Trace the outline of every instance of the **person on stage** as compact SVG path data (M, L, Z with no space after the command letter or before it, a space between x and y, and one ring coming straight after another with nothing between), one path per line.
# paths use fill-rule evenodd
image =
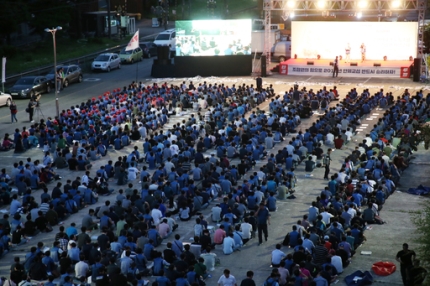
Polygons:
M350 61L350 56L351 48L349 43L348 43L345 49L345 63L349 63Z
M362 45L360 47L362 57L362 61L360 62L364 62L365 58L366 50L366 48L363 42Z
M333 77L337 77L338 75L339 68L338 65L338 57L337 55L333 63Z

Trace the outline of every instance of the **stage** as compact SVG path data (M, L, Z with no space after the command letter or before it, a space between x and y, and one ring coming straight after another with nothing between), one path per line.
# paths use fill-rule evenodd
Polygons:
M351 62L346 64L344 60L339 60L339 70L338 77L381 77L404 78L409 78L411 74L411 66L413 65L413 61L402 61L396 60L388 61L367 60L363 62L360 60L351 60ZM334 61L327 59L290 59L279 64L279 73L285 75L333 76L333 66L329 65ZM352 62L358 64L355 66L350 66Z

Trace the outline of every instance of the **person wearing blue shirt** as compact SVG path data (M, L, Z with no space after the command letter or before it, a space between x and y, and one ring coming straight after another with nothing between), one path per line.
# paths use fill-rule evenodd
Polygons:
M292 226L292 230L289 234L289 245L292 249L293 248L298 245L299 241L298 241L300 237L300 233L297 230L297 226L295 225Z
M148 260L152 260L154 258L153 256L153 252L155 249L153 245L153 241L150 239L144 246L143 253L144 251L144 255Z
M120 140L119 134L115 140L114 138L114 146L115 150L121 150L123 148L121 138Z
M164 275L164 267L169 265L169 263L165 261L162 257L162 256L161 252L156 252L156 257L154 258L153 265L153 275L156 276L160 276ZM183 285L187 285L189 286L189 284L181 284ZM188 283L186 279L184 279L186 283L187 282ZM178 281L177 279L176 282ZM177 283L176 285L178 285Z
M276 211L277 207L276 206L276 201L277 201L274 195L275 194L274 192L270 192L270 195L268 199L267 200L267 207L270 212L272 212Z
M68 256L72 261L72 263L76 263L80 261L80 251L77 247L76 243L73 242L71 245L71 247L68 251Z
M78 233L77 228L76 230L76 225L75 223L71 223L71 226L68 227L65 232L66 232L67 236L70 237L72 236L70 235L77 235Z
M254 215L255 215L257 219L258 237L260 246L263 242L262 238L263 232L265 237L265 241L267 241L268 233L268 225L270 225L270 216L271 216L268 209L267 208L264 204L265 203L261 203L258 209Z

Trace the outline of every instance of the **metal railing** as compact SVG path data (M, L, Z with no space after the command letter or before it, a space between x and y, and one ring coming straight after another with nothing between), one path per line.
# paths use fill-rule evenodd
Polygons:
M91 64L95 57L102 53L108 53L110 52L115 53L119 53L121 49L125 47L128 44L119 45L101 50L81 57L70 59L63 61L57 63L57 65L78 64L84 72L91 70ZM51 65L41 66L34 69L30 70L7 77L6 76L6 80L5 87L10 87L20 78L24 76L35 75L40 76L45 75L53 68L53 64L49 64ZM153 39L156 37L153 35L149 35L139 39L141 42L146 41L149 39Z

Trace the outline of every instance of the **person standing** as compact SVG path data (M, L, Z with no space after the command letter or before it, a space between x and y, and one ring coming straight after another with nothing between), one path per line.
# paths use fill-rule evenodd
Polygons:
M345 49L345 63L349 63L350 61L350 56L351 48L349 43L348 43Z
M57 83L57 93L59 93L62 88L64 75L63 70L63 68L59 68L61 69L58 69L56 77Z
M240 286L256 286L254 279L253 281L254 272L252 271L247 271L246 276L246 278L242 280Z
M17 123L18 121L16 117L17 111L17 106L15 102L16 101L12 101L9 107L10 108L11 116L11 120L12 124L14 121L14 119Z
M410 272L413 266L413 262L415 259L416 255L414 251L409 249L407 243L403 243L403 249L397 253L396 258L397 261L400 262L400 267L402 279L405 286L411 285L410 282Z
M30 101L29 101L27 109L29 114L29 119L32 124L34 122L33 118L34 112L35 107L36 109L36 101L35 103L34 99L30 99Z
M229 269L225 269L223 272L223 275L219 278L218 282L218 286L237 286L236 280L234 276L230 274L230 270Z
M259 75L256 79L256 84L258 93L259 92L261 92L262 86L262 79Z
M268 225L270 225L270 216L271 216L268 209L267 208L264 203L260 203L260 205L258 209L255 214L257 218L257 226L258 232L259 244L260 246L263 242L262 238L263 232L265 237L265 241L267 241L268 235Z
M338 57L337 55L333 63L333 77L338 76L339 67L338 64Z
M329 178L328 176L330 172L330 168L331 156L332 149L330 147L327 151L327 153L323 158L323 163L325 168L324 179L329 180Z
M366 47L363 42L362 45L360 47L362 57L362 61L360 62L364 62L364 61L366 57L365 58L366 51Z

